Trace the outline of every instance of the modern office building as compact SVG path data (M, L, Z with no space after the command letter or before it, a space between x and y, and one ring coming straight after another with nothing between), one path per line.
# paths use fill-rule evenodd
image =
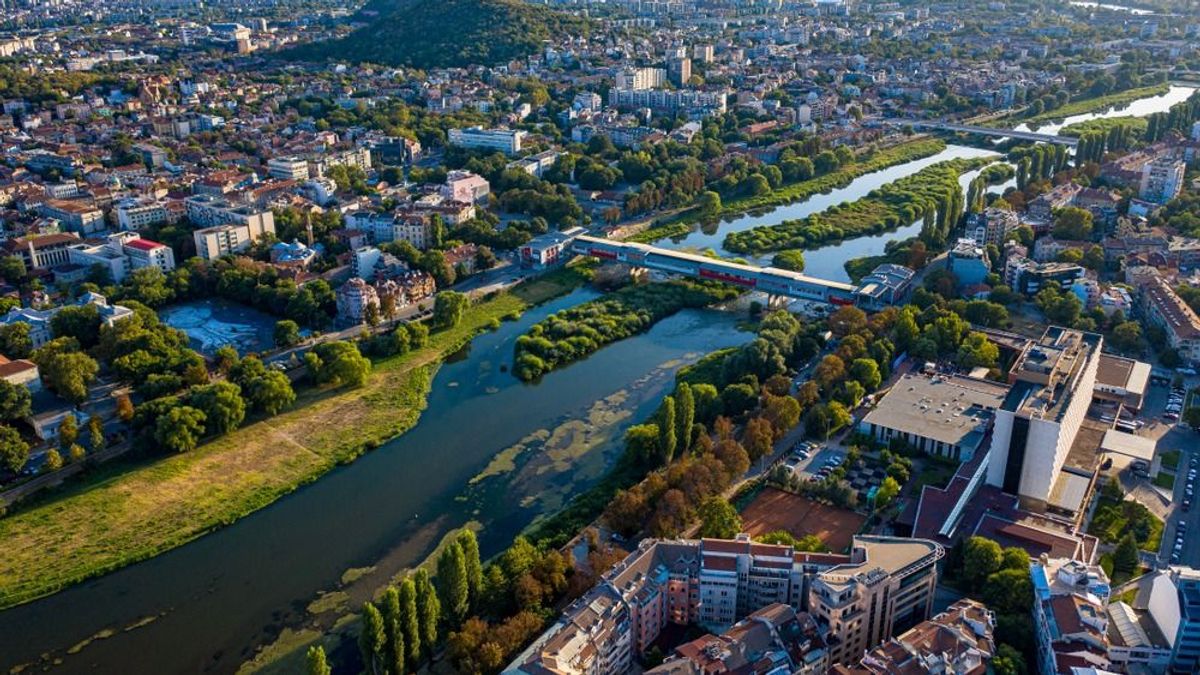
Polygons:
M1052 286L1062 290L1067 290L1077 281L1085 276L1085 270L1079 264L1056 262L1039 263L1022 256L1010 255L1006 261L1004 273L1005 283L1014 291L1028 295L1036 295L1041 289Z
M309 178L309 163L305 158L297 156L276 157L267 161L268 174L272 177L281 180L289 180L304 181Z
M1009 388L1003 384L980 379L938 374L933 376L909 373L904 375L860 422L859 430L884 443L898 439L911 447L926 453L969 462L979 450L996 414L1008 395Z
M117 202L114 207L119 228L126 231L134 231L155 225L170 222L172 215L164 201L146 198L142 199L129 198Z
M1039 340L1028 345L1016 360L1008 375L1011 388L997 412L992 435L987 482L1019 497L1023 506L1037 510L1049 505L1073 504L1080 488L1085 494L1093 478L1061 470L1093 398L1103 339L1102 335L1053 326L1048 328Z
M523 142L527 134L520 130L496 129L485 129L478 127L463 129L451 129L448 133L448 138L450 145L472 149L495 150L511 155L517 154L521 151Z

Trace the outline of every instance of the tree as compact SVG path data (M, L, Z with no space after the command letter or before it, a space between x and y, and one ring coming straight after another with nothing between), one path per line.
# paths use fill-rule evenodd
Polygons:
M1114 327L1110 338L1112 343L1119 351L1128 352L1141 352L1142 332L1140 324L1134 321L1126 321Z
M997 654L992 661L992 670L995 675L1026 675L1027 669L1023 655L1013 647L1004 643L1000 643L997 650Z
M253 409L273 416L292 405L296 398L290 379L284 374L275 370L271 370L260 376L254 378L247 384L246 398Z
M386 653L386 636L384 620L378 609L370 601L363 604L361 619L361 631L359 637L359 646L366 672L370 675L383 675L387 672L384 661Z
M8 256L0 257L0 276L6 281L13 285L19 285L24 281L27 275L27 270L23 259L19 256Z
M882 380L878 365L875 360L868 358L859 358L852 361L849 371L849 376L861 384L866 391L873 391L879 387Z
M763 416L769 421L774 432L774 436L778 438L798 424L802 413L802 407L798 399L785 395L769 395L764 398L764 409Z
M55 313L51 319L51 332L57 337L71 337L76 339L82 348L89 349L98 343L101 321L98 309L93 303L83 305L63 307Z
M74 413L68 413L63 419L58 429L58 440L61 448L66 448L77 441L78 437L78 425Z
M402 610L398 591L396 587L392 586L386 589L382 601L382 614L385 632L385 671L391 675L400 675L404 673L407 656L402 627Z
M276 322L274 327L273 340L276 347L284 348L293 346L299 342L301 338L299 325L294 321L289 319L285 319Z
M86 400L89 386L94 380L99 370L99 366L94 359L79 351L79 343L72 338L56 338L34 351L30 358L39 366L43 380L60 395L72 402L78 404Z
M626 432L624 438L626 453L644 465L649 465L660 458L659 445L660 430L657 424L643 424L629 427Z
M999 544L983 537L973 536L966 541L963 554L963 579L971 589L980 589L988 577L999 570L1002 564L1002 550Z
M128 394L121 394L117 399L117 414L118 418L127 423L132 420L134 413L134 407Z
M1194 430L1200 431L1200 406L1194 406L1186 409L1183 413L1182 418L1185 423Z
M845 365L841 358L835 355L830 354L823 357L820 363L814 368L813 375L814 380L822 390L827 391L831 390L833 385L841 381L845 375Z
M773 448L773 429L771 423L763 417L754 417L747 421L743 436L744 446L750 460L755 461L770 454Z
M86 450L79 444L75 443L68 446L67 451L69 461L73 463L79 463L84 461L87 455Z
M30 324L23 322L16 322L0 327L0 352L12 359L28 358L33 350L33 344L30 336L31 328Z
M440 602L449 624L458 627L465 619L469 610L469 587L465 559L461 546L455 540L445 548L438 558L436 583Z
M31 407L31 395L29 390L25 385L11 383L5 380L0 380L0 420L7 421L22 419L30 415Z
M94 415L88 419L89 440L92 450L97 451L102 449L106 446L106 442L102 420L98 416Z
M1140 565L1139 547L1133 532L1127 532L1121 539L1113 554L1113 567L1114 577L1128 578L1134 575Z
M357 387L362 386L371 370L371 362L361 355L356 345L345 341L334 341L318 345L309 353L316 357L316 374L318 383L332 383ZM306 353L306 364L309 357Z
M960 366L967 369L980 366L992 368L997 364L999 357L999 348L989 340L985 334L978 332L970 332L962 342L957 353L957 360Z
M882 509L887 507L899 494L901 487L899 483L891 476L886 476L876 492L875 499L875 505L876 509Z
M421 659L422 646L416 588L413 578L409 576L404 578L398 588L401 617L401 630L403 634L407 661L410 668L415 671Z
M660 434L658 448L660 452L660 462L665 465L670 463L675 454L677 447L676 424L676 410L675 401L672 396L666 396L660 408L660 415L658 425Z
M742 521L736 509L724 499L718 496L713 496L705 500L698 511L701 522L699 537L725 539L731 539L741 531Z
M722 209L722 204L720 196L717 192L709 190L701 193L697 200L698 207L702 218L709 219L714 218L719 215Z
M219 382L192 388L187 398L188 404L203 412L206 422L205 431L210 434L223 435L236 429L245 418L245 404L241 395L241 391L237 385L229 382Z
M468 590L469 602L470 607L474 608L478 606L483 587L483 573L477 538L475 532L469 529L463 529L456 538L463 553Z
M690 386L685 381L678 385L674 398L677 402L676 417L676 438L681 454L690 450L692 437L692 428L695 421L695 401Z
M420 631L420 641L423 649L427 653L431 653L433 648L437 644L438 632L438 625L441 618L441 605L427 571L422 568L416 571L414 575Z
M805 267L805 259L802 250L795 249L781 251L773 256L771 265L778 268L798 272L802 272Z
M468 297L464 294L453 291L440 291L435 297L433 319L433 326L444 329L456 326L461 320L469 303Z
M44 469L47 471L57 471L63 466L64 462L60 453L56 449L52 448L45 453L45 458Z
M314 645L309 647L306 653L306 669L307 675L331 675L332 671L326 660L326 655L323 646L319 645Z
M29 457L29 446L23 439L18 431L12 427L4 424L0 424L0 460L6 468L14 473L20 472L27 462Z
M173 452L186 452L195 448L204 432L205 415L202 411L192 407L180 405L173 407L164 414L159 416L155 425L154 440L161 446Z
M1056 238L1070 240L1081 241L1090 240L1093 228L1093 217L1090 211L1077 207L1070 206L1062 209L1056 214L1053 234Z

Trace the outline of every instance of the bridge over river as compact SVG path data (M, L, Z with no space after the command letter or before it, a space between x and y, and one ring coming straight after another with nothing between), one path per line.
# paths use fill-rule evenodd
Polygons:
M955 132L969 133L997 137L1058 144L1073 147L1077 145L1078 139L1070 137L1026 131L1021 131L1001 128L977 126L933 121L901 119L890 119L883 121L887 124L895 126L909 126L916 128Z

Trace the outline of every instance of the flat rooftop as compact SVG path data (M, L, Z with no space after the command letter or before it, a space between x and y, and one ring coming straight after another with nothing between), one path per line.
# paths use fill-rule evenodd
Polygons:
M954 445L960 445L981 439L987 423L1004 401L1009 389L1005 384L957 376L932 376L906 374L896 383L863 420L868 423Z
M1014 384L1011 394L1004 404L1004 409L1032 418L1057 420L1065 410L1074 395L1086 364L1095 350L1099 349L1102 339L1101 335L1055 326L1047 328L1041 338L1029 346L1019 357L1010 371L1009 378Z

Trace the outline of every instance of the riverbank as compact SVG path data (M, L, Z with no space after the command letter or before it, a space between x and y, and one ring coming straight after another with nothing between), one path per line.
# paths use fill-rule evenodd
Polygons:
M1070 116L1100 112L1116 106L1128 104L1143 98L1162 95L1168 92L1171 87L1168 83L1130 89L1102 96L1072 101L1056 109L1021 119L1008 118L1008 121L1021 122L1031 125L1040 122L1062 119Z
M759 254L788 249L812 249L828 242L887 232L909 224L936 210L938 205L962 193L957 179L964 173L992 162L993 158L950 159L888 184L853 202L838 205L803 218L731 233L725 238L724 249L738 253Z
M376 362L365 386L351 390L308 389L298 392L297 406L277 417L253 423L186 454L157 459L136 467L107 467L33 503L0 520L0 538L6 543L6 554L0 562L0 609L16 605L53 593L75 583L151 557L192 540L255 511L414 426L423 409L432 378L441 361L497 321L563 294L583 283L586 273L568 267L471 306L458 326L432 334L426 348Z
M781 186L765 195L738 198L725 203L718 214L706 216L711 220L742 215L755 210L772 208L809 198L814 195L844 187L863 175L934 155L946 149L946 144L939 139L921 138L879 150L867 158L818 177ZM693 224L705 219L692 210L680 214L669 221L642 231L628 238L627 242L652 243L660 239L684 235L690 231Z

